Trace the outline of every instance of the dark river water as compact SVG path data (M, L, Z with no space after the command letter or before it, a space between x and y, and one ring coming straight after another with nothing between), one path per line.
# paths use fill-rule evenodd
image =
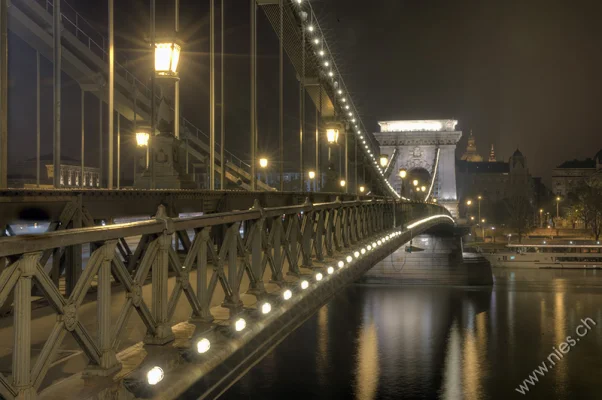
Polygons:
M462 287L353 285L340 293L287 338L221 397L227 399L514 399L602 399L602 271L506 270L495 270L495 286L491 288L466 288ZM538 380L531 384L522 382L534 373ZM543 364L548 368L539 374L532 372Z

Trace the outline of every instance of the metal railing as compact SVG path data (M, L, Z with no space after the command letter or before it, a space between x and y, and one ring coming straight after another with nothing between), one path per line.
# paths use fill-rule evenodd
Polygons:
M173 341L172 322L179 298L184 294L193 318L209 322L214 321L210 305L218 303L229 309L230 319L242 310L241 294L247 291L241 285L244 277L248 282L248 290L259 299L265 294L264 277L269 275L269 282L287 288L286 276L301 276L301 268L310 268L343 250L415 218L447 213L444 208L436 205L374 200L312 204L307 201L303 205L273 208L261 208L258 202L249 210L186 218L168 218L164 206L159 206L155 217L148 221L57 231L40 235L0 238L0 308L14 292L13 327L12 380L0 373L0 395L9 398L33 396L40 391L45 377L56 361L55 356L66 334L71 334L89 361L86 371L91 374L105 376L112 374L121 368L116 354L132 312L136 311L146 328L145 343L159 345ZM32 328L35 324L31 312L33 283L58 316L32 368L31 349ZM97 332L93 336L84 324L78 311L96 276ZM76 283L71 293L62 295L56 278L48 270L60 265L57 261L68 254L72 263L65 266L64 273L75 277ZM113 288L111 277L120 284L126 300L120 310L113 313L111 303ZM152 301L145 299L141 291L150 273ZM82 245L90 244L90 258L77 272L73 267L83 265ZM125 238L139 237L136 249L129 249ZM168 282L170 275L176 280L173 290L168 293ZM54 261L49 261L48 254L53 254ZM215 290L219 283L222 291ZM178 239L174 246L174 234Z
M73 34L78 39L87 46L90 51L99 57L104 61L108 60L108 52L104 35L94 28L86 19L64 0L61 0L61 17L64 28ZM130 84L149 99L151 98L151 89L125 67L117 61L115 61L115 73L120 75ZM250 165L246 163L225 148L224 152L230 162L240 168L246 169L250 172ZM208 140L208 135L182 116L182 126L187 126L192 134L204 136ZM53 12L53 0L36 0L51 16ZM216 151L220 152L221 146L216 143ZM124 64L128 63L128 59L123 59ZM160 100L160 96L156 95L156 100Z

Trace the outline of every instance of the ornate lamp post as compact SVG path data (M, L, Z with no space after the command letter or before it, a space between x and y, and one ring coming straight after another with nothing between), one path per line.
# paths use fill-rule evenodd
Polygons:
M399 170L399 176L401 180L401 186L400 195L404 196L404 183L405 179L407 176L407 170L404 168L403 168Z
M308 172L308 176L310 181L310 191L312 188L312 181L315 185L315 183L314 179L316 178L316 174L315 171L312 170ZM314 186L314 191L316 191L315 187Z
M259 167L265 171L265 181L267 185L268 183L267 168L269 163L267 158L263 157L259 159Z

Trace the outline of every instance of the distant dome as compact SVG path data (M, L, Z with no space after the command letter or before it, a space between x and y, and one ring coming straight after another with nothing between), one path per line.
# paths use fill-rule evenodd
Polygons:
M523 157L523 155L518 148L517 148L515 152L513 153L513 157Z

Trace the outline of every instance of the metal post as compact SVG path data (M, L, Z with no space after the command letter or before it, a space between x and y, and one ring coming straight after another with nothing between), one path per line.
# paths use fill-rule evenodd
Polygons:
M109 82L108 109L109 113L108 124L108 182L107 189L113 189L113 149L114 121L114 0L108 0L109 28Z
M176 139L180 139L180 122L181 118L180 103L180 82L178 77L176 79L174 86L175 91L174 95L175 99L174 104L174 135ZM174 14L175 18L175 27L176 37L179 30L179 0L175 0L175 10ZM188 147L187 150L188 153Z
M221 72L220 76L221 80L221 86L220 90L221 96L221 121L220 126L221 132L220 151L220 155L222 171L220 175L220 189L225 190L225 175L226 171L225 162L225 106L224 73L225 69L224 64L225 55L224 52L225 48L224 35L224 23L225 19L224 14L224 0L221 0L221 65L220 63Z
M36 167L36 184L38 188L40 185L40 146L41 134L40 111L40 56L39 52L36 52Z
M103 177L103 103L101 99L99 99L99 182L99 187L102 187Z
M137 130L137 89L134 85L133 96L133 123L134 141L136 136ZM137 143L135 143L134 152L134 175L133 182L135 188L136 177L137 175L138 156L137 147Z
M279 144L280 168L280 191L284 190L284 144L284 131L283 114L284 110L283 89L283 62L284 58L283 41L283 13L284 7L283 0L279 0L280 22L279 28L280 32L279 37L280 37L279 50L279 124L280 140Z
M8 39L8 0L0 0L0 188L8 188Z
M147 154L147 163L150 168L151 181L150 186L151 189L155 189L155 177L156 173L155 169L153 144L156 130L156 112L155 85L156 75L154 69L154 61L153 62L153 68L151 74L151 132L149 138ZM151 30L150 34L151 46L151 53L153 60L155 55L155 25L156 13L155 0L151 0L150 19L151 17Z
M345 193L349 193L349 132L345 132Z
M318 183L320 179L319 156L319 116L322 111L322 95L321 86L318 86L319 94L319 108L320 109L316 108L315 137L315 175L316 173L315 182L315 191L318 191Z
M257 76L256 71L256 0L250 0L251 4L251 81L251 139L251 190L256 190L256 134L257 136L256 127L257 127L256 120L256 94L257 84L256 80Z
M210 80L209 90L210 94L210 145L209 143L210 151L210 190L215 190L215 14L215 0L210 0Z
M81 168L80 185L83 189L84 185L85 174L84 176L85 151L85 121L84 117L85 103L85 92L82 88L81 93Z
M354 138L354 166L355 170L354 171L354 178L355 192L357 195L358 189L359 191L358 174L358 137L356 132L356 136Z
M120 151L121 147L120 134L120 114L118 111L117 116L117 189L120 189Z
M306 29L302 28L302 39L301 43L302 51L302 68L300 80L299 104L300 110L300 147L299 145L300 153L300 191L303 191L305 187L304 183L303 152L303 138L305 123L305 56L305 30Z
M55 188L59 188L62 184L60 179L61 173L60 168L61 150L60 146L61 142L61 49L61 25L60 0L55 0L53 14L53 34L54 52L53 56L54 66L54 133L53 138L54 143L53 166L54 164L53 179Z

